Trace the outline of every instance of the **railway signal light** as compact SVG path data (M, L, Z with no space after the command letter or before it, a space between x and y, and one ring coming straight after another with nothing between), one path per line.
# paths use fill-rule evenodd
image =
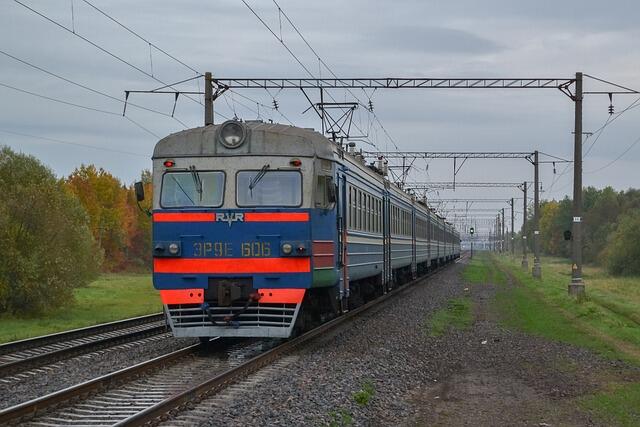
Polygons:
M469 231L471 235L473 235L475 230L474 231L474 227L470 227L470 230Z

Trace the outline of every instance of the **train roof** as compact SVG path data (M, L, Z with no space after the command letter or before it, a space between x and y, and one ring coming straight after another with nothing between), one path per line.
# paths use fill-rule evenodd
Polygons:
M261 121L247 121L242 124L248 131L248 137L246 142L238 148L229 149L217 141L218 130L225 124L206 126L188 129L171 134L157 142L152 158L196 157L207 156L269 155L284 155L302 157L316 157L328 159L334 159L332 143L322 135L314 130L273 123L265 123Z

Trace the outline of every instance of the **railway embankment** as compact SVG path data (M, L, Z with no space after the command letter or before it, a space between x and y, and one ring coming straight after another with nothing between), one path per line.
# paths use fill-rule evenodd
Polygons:
M604 345L584 345L595 339L547 300L532 298L528 284L507 260L478 256L471 264L465 260L424 281L413 289L354 320L348 328L342 328L219 394L170 420L168 424L241 425L510 425L637 425L640 370L633 358L615 349L606 349ZM544 328L563 329L565 335L554 335L544 332ZM526 326L538 322L538 330Z

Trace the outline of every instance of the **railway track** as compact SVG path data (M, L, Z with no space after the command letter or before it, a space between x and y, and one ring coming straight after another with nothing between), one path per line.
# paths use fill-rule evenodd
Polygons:
M221 351L202 355L202 344L197 344L86 382L4 410L0 412L0 424L14 424L40 426L76 425L107 426L143 425L156 423L189 405L211 396L244 379L263 368L270 365L319 336L349 322L362 313L410 290L413 285L430 277L443 269L439 269L390 292L383 296L330 321L298 337L280 344L274 341L258 340L236 344L226 347L221 339L214 340L214 345L221 343Z
M74 330L0 345L0 378L19 373L23 371L54 363L64 359L116 345L167 332L163 314L159 313Z

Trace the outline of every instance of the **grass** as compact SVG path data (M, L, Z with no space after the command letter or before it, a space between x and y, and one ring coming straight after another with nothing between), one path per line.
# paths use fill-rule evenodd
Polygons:
M0 317L0 342L5 342L37 336L106 322L158 312L162 309L158 293L153 287L150 274L106 274L87 286L75 290L75 302L69 307L53 311L44 316L35 318L21 318L13 316L4 315Z
M337 411L331 411L329 414L330 418L329 427L345 427L353 425L353 417L346 409L341 409Z
M371 381L366 381L363 385L361 389L353 393L353 397L356 403L362 406L366 406L369 404L375 393L375 387Z
M626 427L636 426L640 425L640 383L636 383L617 386L612 390L599 393L595 395L580 399L579 404L583 408L591 411L606 424L614 424Z
M616 278L608 276L602 270L591 267L582 272L587 288L587 297L581 302L567 296L567 286L570 281L570 266L566 261L555 259L542 259L543 279L537 280L520 268L519 261L504 257L495 259L500 268L507 268L518 282L523 285L498 292L496 299L498 309L505 323L531 333L593 349L610 358L622 359L640 365L640 326L637 310L640 305L640 278Z
M640 365L640 320L638 310L640 306L640 277L613 278L597 267L587 267L583 271L587 294L581 302L568 296L567 287L570 281L570 263L564 259L542 259L543 280L532 279L530 272L521 270L519 259L514 260L507 257L497 257L485 262L487 270L493 268L489 265L494 262L498 267L510 271L519 286L501 288L496 295L495 305L504 324L529 333L591 349L608 358L624 360L631 364ZM610 380L603 380L603 390L595 394L576 399L579 406L590 411L605 424L628 426L640 425L640 382L622 382L613 375Z
M495 268L491 268L488 254L484 252L474 253L474 257L464 270L462 274L464 280L472 284L476 284L493 283L501 286L507 284L507 275L502 270Z
M466 329L470 327L473 322L473 315L471 298L466 297L449 300L446 307L435 312L427 322L426 327L430 336L441 336L445 334L449 328Z

